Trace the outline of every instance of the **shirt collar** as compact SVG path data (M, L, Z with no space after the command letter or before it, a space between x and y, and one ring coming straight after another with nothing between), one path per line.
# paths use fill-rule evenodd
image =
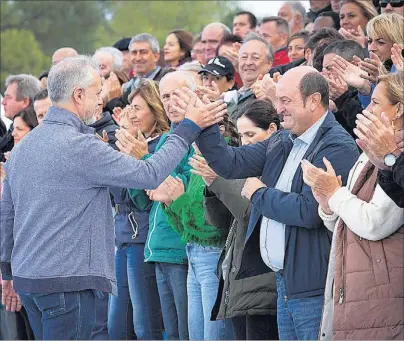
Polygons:
M309 145L312 143L316 136L319 129L327 116L328 112L324 112L326 113L315 123L307 130L304 133L298 137L294 135L290 134L290 137L293 142L297 142L295 141L298 140L303 143Z
M71 112L65 109L54 106L50 106L49 110L44 119L44 123L53 123L66 124L73 127L82 133L89 134L94 134L95 129L88 126L78 117Z

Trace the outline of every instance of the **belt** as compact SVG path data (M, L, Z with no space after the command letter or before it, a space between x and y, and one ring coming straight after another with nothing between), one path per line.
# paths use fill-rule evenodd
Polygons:
M126 213L130 213L132 212L132 208L128 205L124 204L125 205L115 204L115 210L116 214L120 213L122 214Z

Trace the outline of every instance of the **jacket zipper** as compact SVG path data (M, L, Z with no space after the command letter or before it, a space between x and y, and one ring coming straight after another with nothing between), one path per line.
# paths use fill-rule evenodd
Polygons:
M157 215L160 205L160 203L159 203L156 209L156 211L154 215L153 222L153 227L151 231L149 236L148 237L147 247L150 253L149 257L144 261L146 262L151 258L153 253L150 246L151 241L153 233L156 227L156 219Z
M343 232L342 247L342 256L341 275L341 280L339 294L339 302L337 302L341 305L343 304L344 296L344 274L345 250L345 241L346 233L346 229L345 227Z
M341 305L343 304L345 291L344 290L345 278L344 273L345 267L344 262L345 264L345 246L346 232L347 234L346 228L344 228L342 242L342 255L341 274L341 280L339 294L339 299L338 303ZM351 189L352 182L354 177L354 175L359 164L357 164L354 170L351 174L352 174L349 185L348 184L348 189Z

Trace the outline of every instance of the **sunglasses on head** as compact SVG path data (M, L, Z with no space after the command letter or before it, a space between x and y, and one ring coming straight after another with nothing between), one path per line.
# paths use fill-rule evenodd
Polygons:
M381 0L379 4L381 8L386 8L388 4L395 8L404 6L404 0Z

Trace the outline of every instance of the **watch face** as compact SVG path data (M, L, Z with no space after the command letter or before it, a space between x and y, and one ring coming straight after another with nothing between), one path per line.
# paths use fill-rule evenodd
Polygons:
M384 162L386 166L390 167L394 166L394 165L396 162L396 157L392 154L387 154L384 159Z

